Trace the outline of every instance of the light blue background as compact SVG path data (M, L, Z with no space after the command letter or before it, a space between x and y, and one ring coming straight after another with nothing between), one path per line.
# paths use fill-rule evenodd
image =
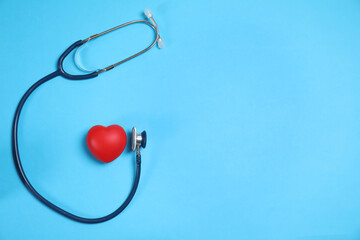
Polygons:
M182 1L109 1L22 1L0 0L0 157L0 239L270 239L341 240L360 239L360 1ZM129 132L133 125L147 130L149 137L148 147L143 151L143 170L138 191L130 205L121 215L106 223L89 225L71 221L45 207L26 190L19 179L14 166L11 151L11 127L14 111L22 95L31 84L54 70L58 57L73 42L130 20L143 19L142 10L147 7L152 10L166 46L163 50L155 49L94 79L86 81L70 81L59 77L40 87L24 106L19 126L20 152L25 170L34 186L47 198L69 211L88 217L98 217L109 213L119 206L128 194L134 177L134 154L128 150L112 164L101 164L89 154L85 142L86 133L94 125L120 124ZM89 67L104 67L146 46L154 36L148 26L131 26L95 41L81 51L84 64ZM74 71L71 57L66 63L68 71Z

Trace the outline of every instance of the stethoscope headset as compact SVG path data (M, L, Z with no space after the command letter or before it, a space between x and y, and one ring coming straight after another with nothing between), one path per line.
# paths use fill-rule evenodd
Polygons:
M60 57L57 64L57 70L39 80L30 87L22 97L17 107L13 121L12 136L12 142L14 161L20 178L28 190L41 202L54 211L70 219L84 223L98 223L107 221L113 218L122 212L128 205L133 198L139 183L141 167L141 157L140 148L145 148L147 137L146 132L138 133L135 127L133 127L131 137L131 150L136 153L136 172L132 188L128 196L119 208L118 208L113 212L105 216L97 218L86 218L75 215L55 205L44 197L32 186L23 169L20 158L18 142L18 124L21 111L28 97L42 84L58 76L73 80L82 80L94 78L103 72L108 71L119 65L132 59L144 53L153 47L157 43L158 47L161 48L165 45L160 37L158 27L149 9L144 10L146 17L150 20L137 20L128 22L105 31L98 34L93 35L86 39L77 41L68 48L65 51ZM141 23L146 24L154 30L155 34L155 38L149 46L141 51L131 56L105 68L97 70L87 74L79 75L73 75L66 72L63 67L63 61L69 54L71 52L76 49L78 50L81 46L90 41L113 31L135 23ZM89 71L78 65L75 53L75 63L81 70Z

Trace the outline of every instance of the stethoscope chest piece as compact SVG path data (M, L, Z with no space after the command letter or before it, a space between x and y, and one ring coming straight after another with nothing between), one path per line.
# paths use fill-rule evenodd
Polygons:
M134 153L136 149L137 150L137 154L141 153L140 152L140 147L145 148L146 146L147 140L147 136L146 131L144 131L141 133L137 133L136 128L134 127L132 128L131 141L131 149Z

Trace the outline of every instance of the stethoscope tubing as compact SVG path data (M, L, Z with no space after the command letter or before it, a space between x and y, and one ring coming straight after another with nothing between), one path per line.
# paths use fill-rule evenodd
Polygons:
M40 194L32 185L26 175L22 165L19 152L18 139L18 125L21 111L29 96L40 86L46 82L58 76L64 76L60 69L44 77L31 86L22 97L17 107L14 118L12 132L12 141L14 160L16 168L18 172L19 176L23 183L32 195L45 205L51 209L66 217L78 222L87 223L99 223L107 221L113 218L122 212L128 205L133 198L137 189L139 182L140 178L141 166L141 156L137 156L136 163L136 172L132 188L126 200L122 203L120 207L113 212L103 217L95 218L87 218L78 216L71 213L57 206L49 201ZM91 73L89 77L90 78L92 77ZM81 79L87 79L86 77Z
M141 155L136 153L136 172L133 184L130 193L120 207L111 213L105 216L97 218L91 218L81 217L71 213L57 206L42 196L32 185L26 175L22 165L19 152L18 133L18 125L22 109L28 98L39 86L56 77L60 76L67 79L74 80L81 80L90 79L96 77L101 73L110 70L119 65L136 57L152 48L160 38L158 28L154 20L151 15L149 18L151 22L140 20L131 21L90 37L84 40L77 41L67 48L59 58L57 65L57 70L50 74L40 79L29 88L22 97L16 109L12 127L12 147L15 165L20 178L23 183L32 195L49 208L68 218L78 222L87 223L99 223L107 221L113 218L122 212L128 205L133 198L137 189L139 183L141 170ZM144 23L150 26L155 32L155 38L149 46L143 50L129 57L107 67L87 74L77 75L73 75L66 72L63 67L64 59L75 49L81 46L85 43L91 40L113 31L135 23Z

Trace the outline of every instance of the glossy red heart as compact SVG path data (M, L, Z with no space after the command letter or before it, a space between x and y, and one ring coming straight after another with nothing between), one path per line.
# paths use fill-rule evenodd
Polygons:
M87 136L87 144L90 151L95 157L103 162L108 163L114 160L121 155L125 148L127 140L126 132L121 126L117 125L113 125L106 127L100 125L96 125L89 130Z

